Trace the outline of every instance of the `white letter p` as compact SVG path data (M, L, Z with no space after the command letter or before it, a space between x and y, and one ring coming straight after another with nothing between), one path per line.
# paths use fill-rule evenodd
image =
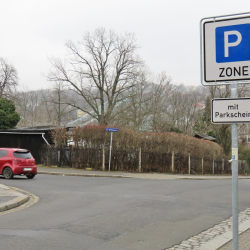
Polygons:
M228 31L224 32L224 47L225 57L229 57L229 47L233 47L239 45L242 40L242 37L241 33L235 30L233 31ZM228 39L229 35L235 35L237 36L237 40L235 42L231 43L228 42Z

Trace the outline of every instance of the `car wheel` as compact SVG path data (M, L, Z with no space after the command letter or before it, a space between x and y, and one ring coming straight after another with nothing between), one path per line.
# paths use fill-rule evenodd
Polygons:
M35 174L28 174L25 176L29 179L31 179L35 177Z
M13 177L13 172L11 168L10 167L6 167L5 169L4 167L3 174L4 178L7 179L12 179Z

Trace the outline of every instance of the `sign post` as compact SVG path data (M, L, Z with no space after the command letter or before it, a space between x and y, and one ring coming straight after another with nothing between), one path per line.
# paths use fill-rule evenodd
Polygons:
M110 170L111 161L111 157L112 143L112 138L113 132L118 132L118 129L116 128L106 128L105 131L107 132L111 132L110 148L109 161L109 172Z
M216 85L240 83L249 83L250 77L250 13L241 14L226 16L213 17L202 19L200 24L201 32L201 83L204 85Z
M206 86L231 84L231 99L226 100L220 99L219 106L215 106L218 99L212 101L212 114L211 119L213 123L231 123L232 133L232 206L233 228L233 250L238 250L239 245L238 236L238 150L238 130L237 123L245 123L249 122L248 112L246 106L244 107L245 111L241 110L242 105L242 101L246 104L246 100L240 100L238 104L236 102L238 95L238 89L237 84L241 83L250 83L250 13L243 14L239 14L206 18L202 19L200 24L201 32L201 83Z
M238 230L239 232L238 223L238 173L238 129L237 124L233 124L231 125L232 141L232 191L232 208L233 228L233 250L238 250L239 243L238 240ZM231 84L231 97L235 99L238 95L238 88L237 84L233 84L232 86Z

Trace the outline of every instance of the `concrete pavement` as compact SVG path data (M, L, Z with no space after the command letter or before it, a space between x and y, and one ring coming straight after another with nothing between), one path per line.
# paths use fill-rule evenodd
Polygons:
M239 235L239 250L249 250L250 248L250 229L249 229L243 233ZM231 241L227 243L220 248L218 249L221 250L229 250L233 249L233 246L232 241Z
M6 211L19 206L28 201L29 199L30 198L26 195L22 193L16 191L4 185L0 184L0 212Z
M171 179L195 179L199 180L224 179L231 179L231 176L193 175L179 175L151 173L133 173L117 172L95 171L89 171L78 169L50 167L46 167L38 166L38 174L44 174L68 176L100 177L125 178L154 179L168 180ZM178 245L168 248L170 250L191 249L208 250L223 250L232 249L232 218L230 218L201 233L183 241ZM0 184L0 212L16 207L27 201L29 197L10 188ZM239 238L239 250L250 250L250 208L239 213L239 233L241 234ZM250 176L239 176L239 179L250 179Z

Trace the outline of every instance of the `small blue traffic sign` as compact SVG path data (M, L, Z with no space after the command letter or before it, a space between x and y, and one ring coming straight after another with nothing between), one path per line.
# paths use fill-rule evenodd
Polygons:
M216 63L234 62L249 61L250 59L250 23L245 24L233 25L217 27L215 30L216 34Z
M106 128L105 131L108 132L118 132L118 129L116 128Z

